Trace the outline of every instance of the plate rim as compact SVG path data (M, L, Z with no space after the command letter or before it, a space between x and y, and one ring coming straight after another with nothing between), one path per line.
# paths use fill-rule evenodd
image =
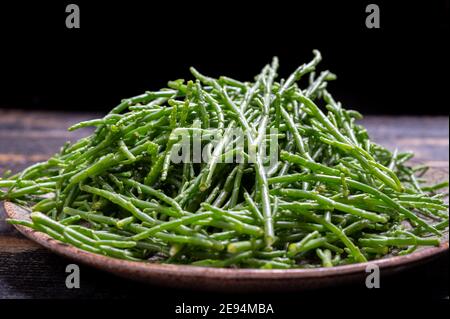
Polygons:
M201 277L207 279L271 280L284 279L299 279L333 277L347 275L360 272L365 273L368 265L376 265L381 269L395 268L403 266L409 266L414 264L439 255L449 250L449 242L448 238L437 247L428 247L404 256L394 256L366 262L339 266L329 267L285 269L263 269L241 268L219 268L188 265L168 264L123 260L85 251L52 238L46 234L21 225L12 225L23 235L54 253L106 271L113 272L125 267L127 271L135 271L141 274L158 274L171 275L179 277ZM23 219L17 212L16 207L28 211L28 209L4 200L4 206L7 218Z

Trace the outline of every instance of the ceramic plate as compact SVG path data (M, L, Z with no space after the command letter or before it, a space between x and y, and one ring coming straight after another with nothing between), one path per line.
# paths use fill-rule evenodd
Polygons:
M43 233L22 226L14 225L23 235L56 253L80 263L88 265L126 278L165 286L200 290L221 291L289 291L313 289L359 280L365 280L367 263L363 263L327 268L276 270L242 269L228 269L210 268L182 265L174 265L127 261L90 253L60 242ZM424 262L448 250L448 233L442 244L438 247L432 247L422 248L409 255L390 257L371 262L379 266L381 274L391 274ZM5 202L6 215L10 218L29 220L29 211L9 202Z

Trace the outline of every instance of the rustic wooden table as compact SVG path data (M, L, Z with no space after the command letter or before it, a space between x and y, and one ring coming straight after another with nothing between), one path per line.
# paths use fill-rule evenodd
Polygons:
M3 207L0 207L0 298L133 298L154 295L154 301L171 299L175 301L179 298L186 300L210 300L232 298L231 296L183 291L150 286L132 282L86 267L81 266L81 289L67 289L65 285L65 266L71 262L49 252L20 235L13 227L5 223ZM83 130L72 133L65 131L71 124L98 116L98 114L51 112L9 111L0 109L0 174L7 169L17 171L32 163L44 160L57 151L66 140L74 140L88 134L90 130ZM391 148L397 146L402 150L413 150L417 155L416 160L448 173L449 161L449 117L367 117L363 122L374 140ZM382 288L377 291L366 289L363 283L331 288L324 291L303 293L303 297L314 298L318 295L323 296L334 296L341 291L360 296L377 296L422 295L435 298L448 298L448 274L449 270L448 253L426 264L382 280ZM266 293L263 298L282 298L289 301L300 296L291 294L272 296ZM248 297L257 298L255 302L261 302L261 297Z

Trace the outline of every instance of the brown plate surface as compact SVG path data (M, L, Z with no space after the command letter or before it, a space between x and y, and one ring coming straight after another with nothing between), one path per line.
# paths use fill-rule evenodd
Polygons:
M117 259L87 252L53 239L47 235L19 225L14 225L23 235L58 254L78 262L130 279L166 286L201 290L242 292L251 291L289 291L313 289L359 280L363 281L368 274L365 270L369 263L361 263L328 268L276 270L242 269L231 269L211 268L181 265L160 264L145 262L136 262ZM381 275L392 274L426 261L448 250L449 246L448 239L448 233L439 247L433 247L421 248L410 255L390 257L370 262L379 266ZM6 213L9 218L29 220L29 211L9 202L5 202Z

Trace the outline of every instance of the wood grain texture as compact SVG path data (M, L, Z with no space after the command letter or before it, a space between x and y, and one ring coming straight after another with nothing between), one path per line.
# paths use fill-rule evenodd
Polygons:
M70 290L65 287L65 267L69 261L50 253L19 235L12 227L4 222L4 214L2 206L0 212L0 298L70 298L74 297L95 298L118 298L138 296L149 287L136 283L131 283L107 274L82 266L84 288L77 290ZM44 160L56 152L65 141L78 139L89 134L90 130L86 129L70 133L66 129L71 125L83 120L95 118L101 115L91 113L35 112L11 110L0 110L0 174L7 169L18 171L35 162ZM393 150L396 146L400 151L410 150L416 153L414 161L431 165L448 174L449 160L449 122L447 117L367 117L362 122L367 128L373 140ZM405 274L390 279L391 292L394 296L400 288L406 293L417 290L405 277L412 273L421 278L417 285L441 297L448 294L448 254L428 266L410 270ZM162 296L170 296L171 291L159 288ZM188 293L180 291L187 298L193 297ZM435 271L425 271L434 266ZM206 294L202 298L209 298Z

